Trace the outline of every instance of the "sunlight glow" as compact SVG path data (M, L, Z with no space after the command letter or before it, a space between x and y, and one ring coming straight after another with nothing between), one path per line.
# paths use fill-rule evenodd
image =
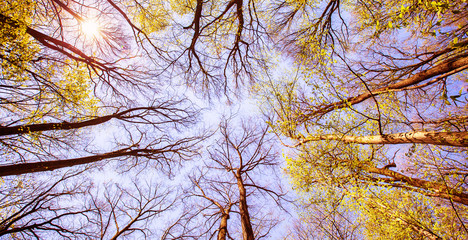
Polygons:
M97 21L93 20L94 19L90 19L85 21L81 23L81 29L82 33L86 35L86 37L89 37L94 38L100 35L100 27Z

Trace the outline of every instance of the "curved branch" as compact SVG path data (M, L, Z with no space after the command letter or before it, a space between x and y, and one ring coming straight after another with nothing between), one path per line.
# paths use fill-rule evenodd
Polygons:
M435 77L442 74L449 73L454 74L464 69L468 66L468 54L463 54L463 55L454 57L450 59L446 60L439 64L431 68L422 71L406 79L393 84L391 84L385 87L379 88L370 92L364 93L357 96L347 98L341 101L332 103L318 109L310 111L303 116L304 120L305 121L314 117L324 115L334 110L348 107L362 102L374 96L388 91L392 91L401 89L406 88L430 79L430 78Z

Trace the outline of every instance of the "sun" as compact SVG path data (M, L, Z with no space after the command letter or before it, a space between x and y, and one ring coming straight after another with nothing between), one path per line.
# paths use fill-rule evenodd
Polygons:
M87 37L91 38L95 38L99 36L100 34L100 26L98 22L96 20L92 19L88 19L88 20L82 22L81 25L81 32Z

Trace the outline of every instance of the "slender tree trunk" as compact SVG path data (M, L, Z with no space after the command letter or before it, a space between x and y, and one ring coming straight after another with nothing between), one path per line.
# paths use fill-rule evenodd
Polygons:
M303 140L296 145L300 145L307 142L313 141L326 140L333 140L342 141L346 143L371 144L397 144L418 143L440 145L451 146L464 147L468 147L468 132L406 132L408 133L387 134L383 135L365 136L352 136L328 135L314 136Z
M243 239L246 240L254 240L254 235L248 210L247 197L246 190L240 173L238 173L234 176L236 176L239 193L240 197L239 202L239 207L241 218L241 223L243 234Z
M218 233L217 239L220 240L224 240L226 239L227 231L227 225L229 217L230 207L227 210L226 208L222 214L221 220Z
M36 132L56 130L66 130L77 129L90 126L98 125L106 122L112 119L129 119L138 117L138 115L131 115L132 112L143 111L156 111L159 109L156 107L140 107L136 108L131 108L124 111L114 113L114 114L98 117L88 120L77 122L66 122L52 123L30 124L23 125L4 127L0 127L0 136L5 136L19 134L23 134L27 133Z
M0 127L0 136L5 136L18 134L22 134L34 132L48 131L53 130L69 130L74 129L101 124L110 120L115 117L112 115L108 116L98 117L93 119L80 122L75 122L69 123L71 122L50 123L34 124L14 126L8 127Z
M125 156L147 156L151 154L156 154L164 152L160 150L146 149L135 149L131 150L127 148L111 152L85 157L71 159L40 162L24 163L15 164L9 165L0 165L0 177L5 176L13 175L17 175L27 173L50 171L57 169L96 162L106 159L108 159Z
M430 240L441 240L443 239L432 232L418 225L411 223L409 223L405 221L400 219L400 220L404 226L405 225L408 227L412 228L413 230L418 232L426 238Z
M451 199L455 202L463 204L468 206L468 194L448 187L444 184L435 182L432 182L416 178L409 177L397 172L391 170L386 168L366 167L366 170L370 173L374 173L388 177L392 180L402 182L414 187L432 192L431 196L434 196L447 199Z

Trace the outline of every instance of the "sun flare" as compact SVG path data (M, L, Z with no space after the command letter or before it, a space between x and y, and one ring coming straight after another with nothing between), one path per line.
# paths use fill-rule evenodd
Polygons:
M84 34L88 37L96 37L100 35L100 27L97 21L93 20L94 19L90 19L83 22L82 22L81 26L81 30L83 34Z

